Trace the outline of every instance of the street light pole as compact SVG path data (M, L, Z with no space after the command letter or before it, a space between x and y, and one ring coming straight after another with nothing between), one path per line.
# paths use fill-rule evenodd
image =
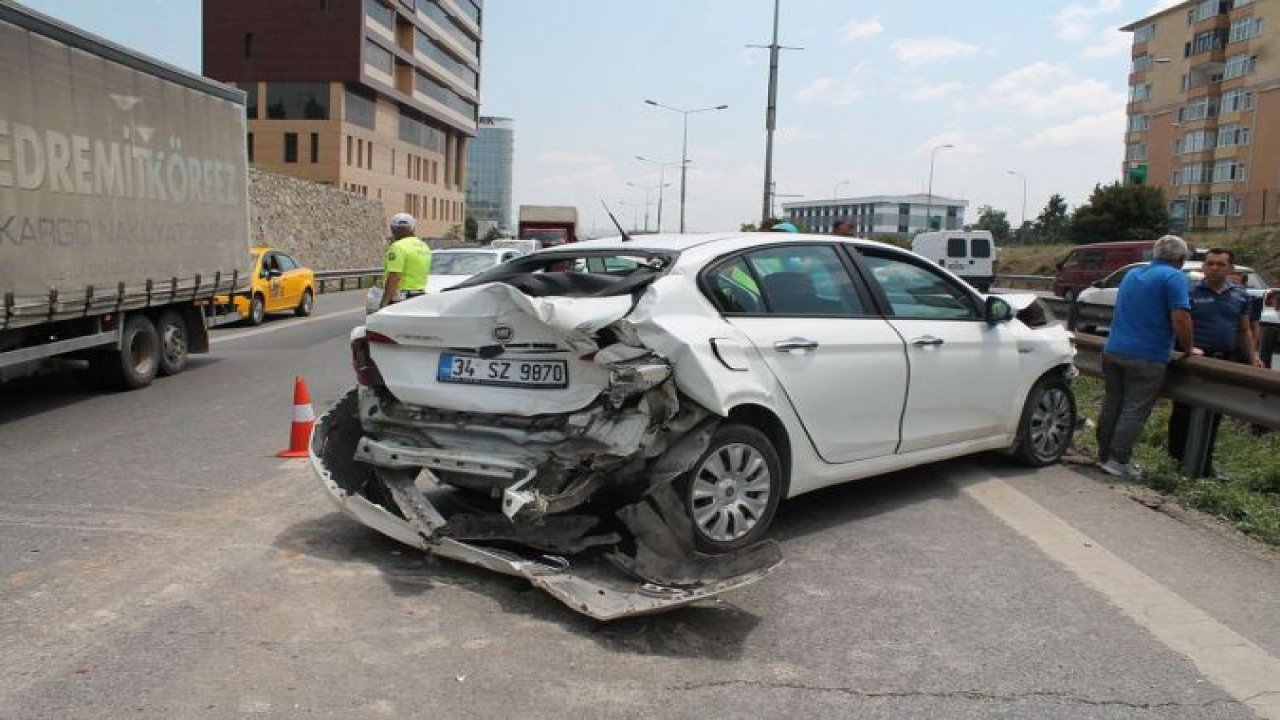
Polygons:
M833 200L837 199L838 193L838 189L840 186L850 184L851 181L846 180L844 181L840 181L835 184L833 188L832 198Z
M657 165L660 171L659 182L659 188L657 212L657 232L661 234L662 230L663 189L670 184L665 183L665 168L681 164L678 162L663 162L636 155L636 160Z
M953 148L954 144L943 144L932 149L930 156L930 165L927 196L926 219L926 230L932 229L931 225L932 215L931 217L932 207L932 189L934 169L934 163L937 152L942 149L949 148Z
M1012 170L1005 170L1008 174L1016 176L1020 178L1022 182L1022 195L1021 218L1021 224L1019 228L1019 232L1026 224L1026 210L1027 188L1027 181L1025 175L1019 172Z
M775 0L772 31L772 42L767 46L749 45L748 47L770 49L770 63L766 117L766 140L765 167L763 187L762 214L761 222L767 221L772 214L773 166L773 155L774 133L776 126L777 88L779 57L780 49L798 50L803 48L784 47L778 44L780 0Z
M727 109L728 105L722 105L691 109L681 109L656 102L650 99L644 99L646 104L680 113L683 117L682 150L680 196L680 232L685 233L686 184L688 159L687 147L688 129L688 115L696 113Z

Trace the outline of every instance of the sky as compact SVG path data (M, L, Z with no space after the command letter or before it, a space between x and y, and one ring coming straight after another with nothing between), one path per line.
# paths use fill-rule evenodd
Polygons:
M1116 29L1178 0L972 0L962 3L927 0L781 0L779 44L800 49L781 51L773 171L779 204L792 201L927 192L933 156L933 194L967 200L970 223L984 204L1006 211L1015 227L1025 215L1032 220L1056 192L1073 207L1086 200L1095 185L1120 179L1131 36ZM515 204L576 205L588 230L608 227L600 202L607 202L625 226L657 228L659 167L635 159L636 155L676 164L664 171L662 230L678 228L683 114L644 104L646 99L685 110L727 105L725 110L688 114L687 230L728 230L759 219L762 210L769 52L748 46L770 43L774 0L489 0L485 1L480 113L515 119ZM23 0L35 9L188 70L201 71L200 0Z

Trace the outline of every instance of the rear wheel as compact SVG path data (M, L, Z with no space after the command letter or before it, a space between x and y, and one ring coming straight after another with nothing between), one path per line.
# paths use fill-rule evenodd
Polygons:
M1076 423L1076 405L1073 392L1066 381L1058 377L1047 377L1040 380L1032 389L1028 396L1019 425L1019 439L1015 454L1022 463L1034 467L1057 463L1070 446Z
M249 312L247 320L250 325L255 326L262 324L265 317L265 302L263 297L259 293L252 296L249 308Z
M178 374L184 370L188 360L188 329L182 314L174 310L167 310L160 315L156 327L160 342L159 365L159 374L165 376Z
M160 337L150 319L143 315L133 315L126 320L122 334L120 350L100 354L94 360L99 366L96 370L107 387L123 390L137 389L149 385L156 376L160 365Z
M776 450L764 434L749 425L729 424L716 429L707 448L689 472L677 481L676 487L692 521L695 544L699 550L712 554L728 553L759 541L766 533L781 499L783 484L782 468Z
M295 315L301 317L311 316L314 308L314 295L312 289L307 288L304 292L298 306L295 309Z

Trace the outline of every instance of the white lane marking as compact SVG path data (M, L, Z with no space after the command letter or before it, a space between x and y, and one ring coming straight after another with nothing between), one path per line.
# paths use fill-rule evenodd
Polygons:
M230 335L219 335L210 339L210 345L249 337L264 333L298 327L307 324L346 315L365 312L365 308L362 306L338 311L283 323L274 324L271 326L245 331Z
M999 478L971 478L956 481L959 489L1016 531L1035 543L1044 553L1079 577L1084 583L1107 598L1125 614L1169 648L1189 658L1204 676L1263 718L1280 720L1280 660L1111 552Z

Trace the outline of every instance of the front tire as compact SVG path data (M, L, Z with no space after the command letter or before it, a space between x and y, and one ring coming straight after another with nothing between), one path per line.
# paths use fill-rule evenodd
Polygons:
M314 305L314 295L312 289L307 288L304 292L298 306L295 309L295 315L299 317L305 317L309 316L313 313Z
M784 480L780 461L776 449L764 434L749 425L730 424L722 426L715 431L708 446L690 472L678 479L675 486L690 517L697 549L708 554L724 554L746 547L762 539L773 519L783 494Z
M263 297L258 294L254 294L251 299L247 321L252 326L256 326L261 325L265 318L265 302Z
M160 342L159 364L158 371L161 376L176 375L184 370L188 361L188 331L186 322L181 313L174 310L167 310L160 315L156 328Z
M1021 463L1033 467L1040 467L1057 463L1070 447L1076 424L1076 404L1074 395L1068 383L1060 377L1046 377L1037 382L1029 394L1019 423L1018 438L1015 455Z

